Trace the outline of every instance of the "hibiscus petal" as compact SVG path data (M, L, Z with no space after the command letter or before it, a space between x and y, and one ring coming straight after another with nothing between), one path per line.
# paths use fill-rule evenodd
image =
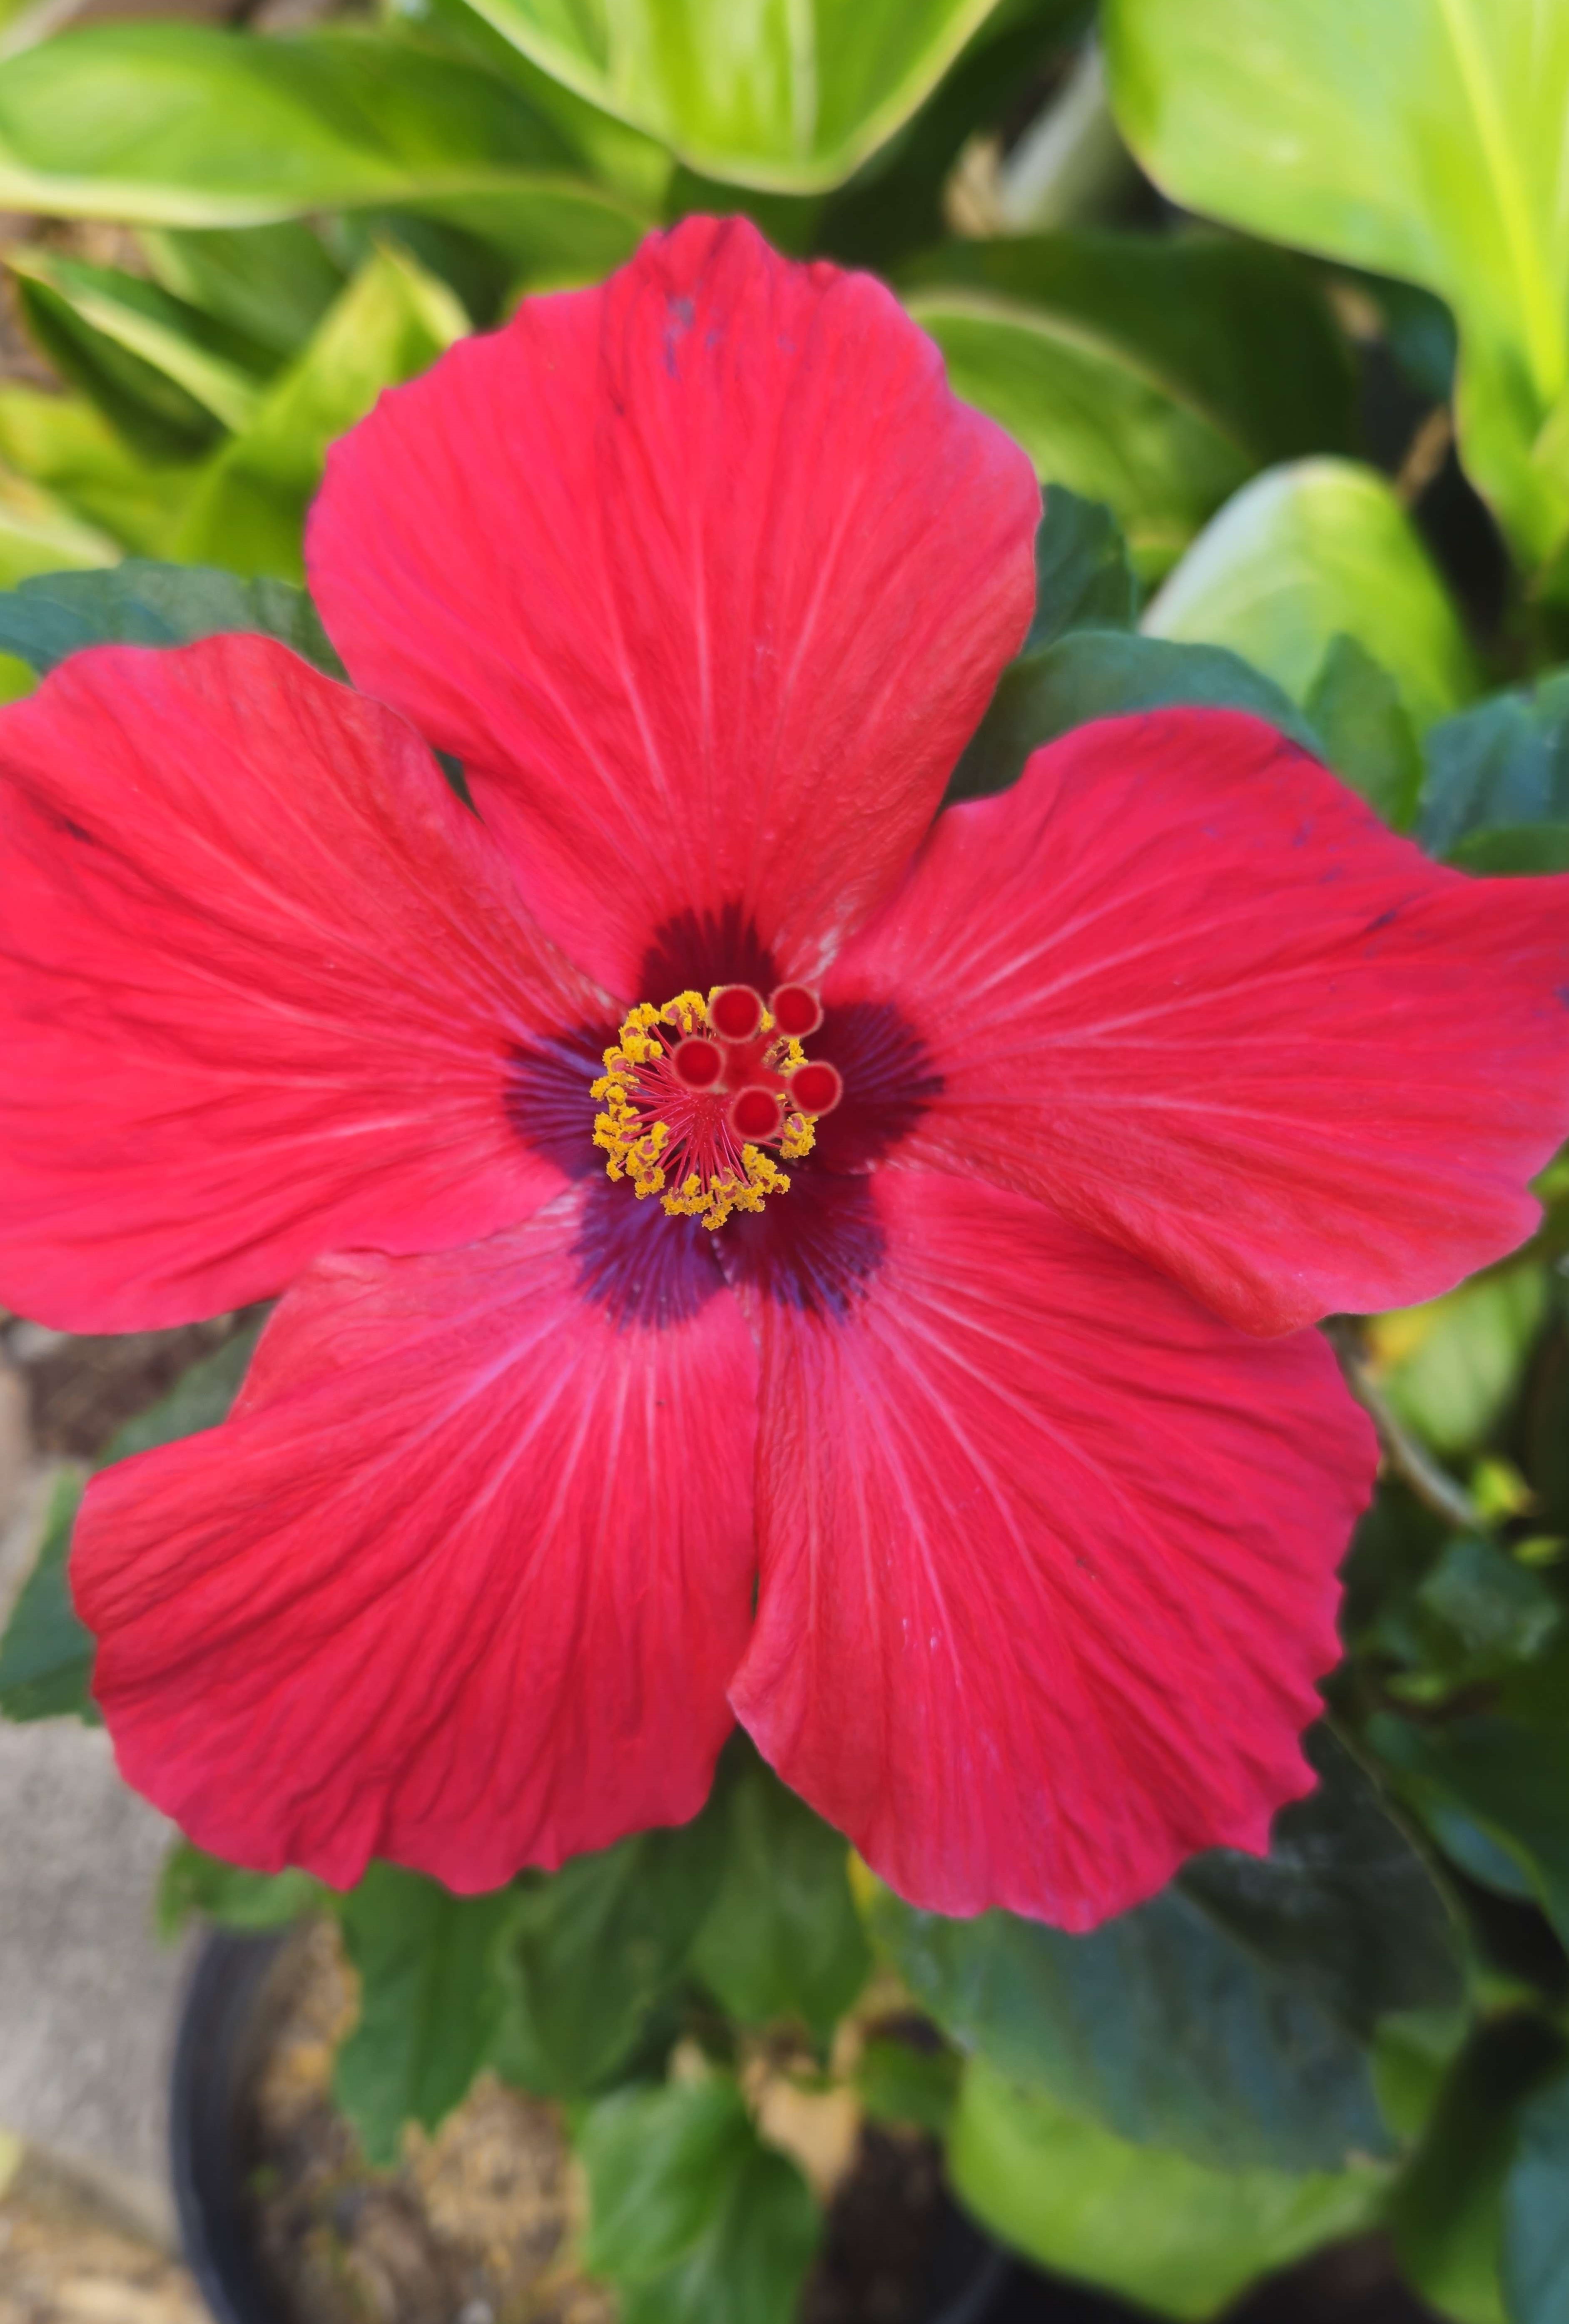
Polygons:
M1039 496L1028 459L994 424L952 397L935 346L871 278L779 258L746 222L694 219L652 239L602 288L527 300L506 329L458 346L421 379L391 392L333 451L308 534L311 578L334 640L355 676L463 761L480 808L510 840L528 902L568 950L620 993L641 998L643 950L669 922L750 923L786 973L808 974L897 877L935 810L946 779L1029 621Z
M604 1014L605 1004L525 919L503 859L475 817L457 804L426 747L393 714L321 676L274 641L245 635L164 652L112 647L79 655L0 718L0 842L7 880L0 959L6 1069L0 1093L0 1299L66 1329L115 1330L175 1323L272 1292L322 1250L357 1242L400 1251L450 1245L519 1219L561 1188L561 1171L526 1145L507 1117L512 1057L520 1044Z
M730 1694L737 1713L781 1775L851 1838L875 1871L916 1904L953 1914L1000 1904L1078 1931L1149 1895L1192 1853L1217 1844L1263 1850L1273 1810L1312 1786L1297 1738L1319 1709L1313 1681L1335 1662L1336 1565L1372 1483L1377 1445L1316 1333L1260 1342L1213 1320L1177 1286L1028 1198L937 1174L887 1168L869 1181L886 1244L863 1296L844 1307L758 1301L762 1354L758 1500L762 1574L757 1628Z
M206 1848L262 1870L296 1863L342 1886L375 1854L429 1872L464 1894L698 1810L731 1719L724 1696L751 1618L755 1356L737 1305L706 1252L648 1212L669 1293L657 1321L595 1296L595 1194L575 1190L524 1225L468 1250L401 1261L362 1255L325 1260L285 1299L265 1336L238 1413L222 1428L126 1462L93 1481L79 1521L70 1571L78 1608L101 1641L95 1683L125 1776Z
M1569 1130L1569 880L1477 881L1433 864L1305 753L1262 723L1229 712L1176 709L1091 724L1033 757L1013 789L945 814L905 885L835 968L829 1001L893 997L917 1029L944 1084L927 1102L904 1153L1030 1192L1173 1272L1217 1312L1254 1333L1286 1331L1331 1311L1365 1312L1426 1299L1518 1243L1540 1215L1525 1185Z

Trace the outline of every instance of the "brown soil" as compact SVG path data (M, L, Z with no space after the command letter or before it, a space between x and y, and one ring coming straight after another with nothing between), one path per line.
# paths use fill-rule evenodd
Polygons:
M210 2324L187 2271L106 2215L103 2203L38 2159L28 2157L0 2197L0 2324Z
M355 1994L334 1925L322 1922L305 1933L285 1970L281 2011L254 2095L254 2215L258 2258L291 2324L616 2324L615 2297L578 2273L573 2255L584 2216L584 2190L555 2107L485 2078L433 2137L408 2129L401 2166L393 2172L371 2172L329 2094L334 2050L354 2022ZM855 2164L831 2207L822 2260L805 2290L800 2324L916 2324L921 2313L927 2260L942 2195L937 2157L929 2140L865 2131Z

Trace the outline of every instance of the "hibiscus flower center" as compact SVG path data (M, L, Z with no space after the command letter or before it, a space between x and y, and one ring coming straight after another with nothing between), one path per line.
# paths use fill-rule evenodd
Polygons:
M843 1082L834 1065L808 1057L803 1045L821 1025L824 1012L817 992L804 984L782 984L765 999L751 985L728 983L701 993L687 991L661 1005L641 1002L624 1019L591 1093L601 1107L594 1123L594 1143L605 1151L610 1179L629 1178L639 1199L657 1194L668 1216L697 1218L715 1231L735 1212L759 1212L768 1195L788 1190L790 1181L775 1157L798 1160L813 1148L816 1121L839 1103Z

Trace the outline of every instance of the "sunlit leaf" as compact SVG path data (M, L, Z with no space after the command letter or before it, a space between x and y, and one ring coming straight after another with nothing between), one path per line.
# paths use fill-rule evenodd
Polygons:
M1209 2319L1262 2273L1283 2266L1316 2246L1370 2226L1378 2212L1383 2184L1376 2171L1295 2175L1257 2167L1228 2172L1207 2169L1186 2156L1123 2141L1036 2089L1021 2089L985 2059L974 2058L966 2067L947 2150L949 2173L966 2207L997 2235L1041 2266L1094 2282L1160 2315L1183 2319Z
M342 289L345 277L316 233L300 222L286 221L252 228L146 229L140 239L158 282L171 294L248 336L258 346L282 358L297 351Z
M153 555L163 546L176 520L194 467L156 466L134 454L87 400L12 383L0 386L0 461L54 495L77 519L107 535L117 547L137 555ZM52 560L55 567L75 561L67 555Z
M268 391L251 423L218 450L192 493L173 544L182 557L223 564L240 573L303 578L301 536L305 511L318 484L328 445L365 414L382 389L419 373L466 328L466 319L450 293L401 254L389 248L374 255L337 300L298 359Z
M909 294L909 309L941 347L955 392L992 416L1025 447L1041 478L1111 506L1122 527L1140 573L1163 573L1214 511L1245 480L1256 463L1204 412L1170 389L1145 365L1130 360L1114 340L1082 324L982 292L932 290Z
M640 222L634 208L579 177L577 150L514 83L458 56L384 33L335 29L259 39L178 22L134 22L89 25L13 60L0 74L0 202L12 208L185 227L257 225L343 208L486 200L503 223L514 206L519 231L539 238L593 217L634 237Z
M947 243L908 263L899 278L912 291L944 286L992 293L1094 333L1208 420L1260 466L1313 452L1350 450L1355 439L1353 383L1349 352L1307 268L1287 254L1227 237L1080 231Z
M1334 637L1349 632L1391 674L1419 731L1455 708L1476 690L1477 673L1459 618L1415 530L1386 479L1371 469L1339 460L1313 460L1269 471L1239 493L1212 522L1147 609L1142 625L1149 635L1228 646L1267 673L1297 702L1306 702Z
M1569 10L1529 0L1205 0L1202 7L1157 0L1108 0L1102 15L1117 116L1138 157L1164 190L1186 206L1265 236L1422 284L1448 301L1461 327L1460 426L1465 464L1528 558L1544 561L1569 532L1569 205L1564 198L1563 156L1569 141Z
M541 68L577 94L669 145L695 170L746 186L799 191L837 184L901 125L997 4L997 0L474 0L481 14Z
M1547 1282L1540 1266L1526 1261L1479 1275L1442 1298L1373 1319L1368 1327L1371 1353L1380 1385L1398 1414L1434 1448L1445 1454L1481 1447L1520 1385L1524 1360L1540 1331L1546 1309Z

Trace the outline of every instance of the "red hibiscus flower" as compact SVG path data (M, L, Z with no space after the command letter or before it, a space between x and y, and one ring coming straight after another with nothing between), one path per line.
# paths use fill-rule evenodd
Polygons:
M1426 1297L1519 1240L1537 1214L1524 1186L1569 1120L1564 883L1472 881L1431 864L1273 729L1239 715L1179 710L1098 724L1036 755L1012 791L934 816L949 771L1028 623L1038 492L1021 452L947 391L935 349L872 281L778 259L746 225L688 221L599 289L539 299L383 402L336 450L309 536L314 587L358 694L257 637L83 653L0 720L5 1046L0 1297L67 1328L163 1326L288 1288L228 1424L104 1473L88 1493L72 1571L125 1775L224 1856L351 1882L375 1852L470 1891L698 1809L732 1719L898 1890L947 1913L1001 1904L1079 1929L1153 1891L1191 1850L1264 1845L1271 1811L1310 1784L1297 1740L1335 1650L1336 1563L1371 1481L1375 1446L1311 1320ZM477 814L454 797L428 744L461 760Z

